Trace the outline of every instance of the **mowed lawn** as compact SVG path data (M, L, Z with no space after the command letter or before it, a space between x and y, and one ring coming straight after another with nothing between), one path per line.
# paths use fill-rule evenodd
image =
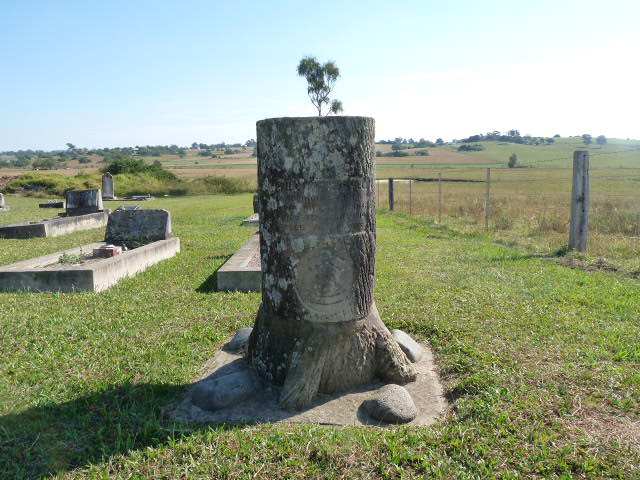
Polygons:
M174 425L167 414L215 351L240 327L251 326L260 301L259 294L215 293L215 271L256 230L239 225L251 211L251 195L166 198L142 204L146 208L166 208L172 212L175 233L182 240L182 253L102 293L64 294L0 294L0 479L53 477L78 479L361 478L638 478L640 465L640 386L639 281L616 274L569 269L516 247L506 247L480 235L458 235L400 214L379 213L376 300L382 316L389 328L401 328L432 345L452 408L434 427L340 428L319 426L243 425L230 426ZM98 230L49 239L29 240L0 240L0 263L4 264L100 239L103 232ZM14 207L12 221L43 217L35 199L7 198Z

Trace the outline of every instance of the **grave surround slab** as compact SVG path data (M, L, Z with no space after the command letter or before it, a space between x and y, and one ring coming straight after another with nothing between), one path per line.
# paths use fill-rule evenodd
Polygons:
M43 237L54 237L82 230L98 228L103 227L107 224L109 216L109 211L107 211L75 216L68 216L33 222L26 222L2 226L0 226L0 238L15 239L25 239Z
M259 226L259 213L255 213L243 220L242 225L243 226Z
M257 233L239 249L217 272L217 291L224 291L257 292L261 291L261 274L260 253L259 236Z
M95 250L103 249L112 242L108 239L104 242L95 243L17 263L0 267L0 291L22 291L41 292L46 291L61 292L100 291L110 287L126 276L131 276L162 260L172 257L180 251L180 239L171 236L170 217L169 212L162 210L119 211L112 223L110 218L107 229L111 235L128 243L130 237L139 240L141 232L144 233L144 225L150 225L150 237L157 237L162 230L165 238L154 241L109 258L96 258L89 255ZM62 264L58 261L63 253L85 256L81 264ZM128 218L131 213L140 218L134 219ZM144 222L150 218L156 222ZM130 221L121 221L125 216ZM159 219L164 219L163 225ZM66 217L71 219L80 217Z
M172 257L180 251L180 242L178 238L172 238L127 251L114 257L95 259L84 264L76 265L56 264L63 253L74 255L91 252L96 249L106 246L107 242L97 242L72 249L5 266L0 266L0 291L61 292L103 291L113 285L126 276L133 276L137 273L162 260Z

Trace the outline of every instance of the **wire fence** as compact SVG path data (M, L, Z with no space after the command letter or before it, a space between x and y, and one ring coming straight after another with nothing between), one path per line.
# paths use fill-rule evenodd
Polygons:
M527 169L477 169L444 170L427 177L413 178L378 179L376 184L377 204L379 208L390 209L443 224L475 226L494 231L508 231L516 229L529 234L542 234L549 232L568 235L571 209L572 168L547 169L543 171ZM594 168L590 175L590 189L589 228L592 233L634 238L640 238L640 169L627 168L614 171L601 172ZM390 182L393 186L393 205L390 205Z

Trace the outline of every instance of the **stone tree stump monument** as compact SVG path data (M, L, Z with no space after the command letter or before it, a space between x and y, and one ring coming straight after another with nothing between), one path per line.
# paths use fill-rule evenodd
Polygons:
M374 168L374 119L365 117L268 118L257 123L257 143L262 275L262 301L249 342L247 357L259 375L271 383L282 386L279 405L288 411L306 407L318 393L340 393L369 382L375 377L402 385L416 380L416 370L380 319L374 300L376 234Z

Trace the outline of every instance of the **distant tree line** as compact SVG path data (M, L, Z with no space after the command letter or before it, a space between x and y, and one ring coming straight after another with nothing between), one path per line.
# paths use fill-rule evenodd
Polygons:
M393 150L395 151L387 152L377 151L376 154L377 157L397 157L418 156L430 156L429 152L426 150L418 150L414 152L409 152L405 150Z
M89 156L101 157L101 163L109 163L123 156L159 157L163 155L177 155L184 158L188 149L194 149L205 150L200 155L214 157L218 155L213 151L220 151L227 155L231 154L240 153L256 146L256 142L253 138L242 144L238 143L230 144L223 142L215 144L209 144L193 142L191 147L183 147L176 145L152 145L129 147L96 148L94 149L80 148L71 143L66 143L67 149L46 151L29 149L25 150L5 151L0 152L0 168L26 168L30 166L34 169L42 170L63 168L67 166L66 161L75 160L82 164L92 163Z
M585 145L590 145L593 141L593 137L589 134L584 134L581 136ZM607 142L607 138L603 135L599 135L596 139L596 143L601 146L606 144Z
M399 150L417 148L435 147L437 146L444 145L444 141L440 138L439 138L434 142L420 138L419 140L415 140L412 138L407 138L397 137L392 140L381 140L376 143L383 144L392 144L392 150Z
M490 141L507 142L528 145L538 145L551 144L555 142L554 137L535 137L527 135L522 136L518 129L512 129L502 134L498 131L494 131L483 134L472 135L470 137L458 140L454 140L454 143L473 143L485 141Z
M481 144L462 144L456 149L459 151L480 151L484 150L484 146Z

